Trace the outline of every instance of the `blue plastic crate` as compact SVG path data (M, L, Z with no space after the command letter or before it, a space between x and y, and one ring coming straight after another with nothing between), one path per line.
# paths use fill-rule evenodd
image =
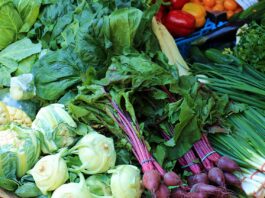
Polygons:
M189 56L189 50L191 46L190 44L195 40L213 30L221 26L222 26L228 22L220 22L217 24L216 24L209 19L208 18L204 26L204 27L199 30L195 32L191 35L187 37L182 37L175 39L176 42L180 52L183 57L185 58Z

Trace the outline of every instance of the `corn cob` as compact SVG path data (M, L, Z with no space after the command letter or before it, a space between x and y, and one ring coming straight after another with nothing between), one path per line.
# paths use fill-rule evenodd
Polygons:
M154 16L152 23L152 29L155 35L159 42L162 52L166 55L168 59L168 63L177 67L180 76L187 75L189 74L189 68L187 64L181 55L175 42L174 39L163 24L157 21Z

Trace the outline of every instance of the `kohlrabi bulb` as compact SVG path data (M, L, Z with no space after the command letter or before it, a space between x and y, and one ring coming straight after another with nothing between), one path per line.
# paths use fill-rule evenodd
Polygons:
M116 154L114 146L113 139L111 138L107 138L107 137L96 132L91 132L85 136L77 143L76 148L78 148L78 153L81 163L82 161L82 165L80 168L81 171L88 174L94 174L106 172L106 171L115 166L116 158Z
M141 180L140 171L136 166L128 165L120 165L116 167L116 169L110 171L108 171L112 173L111 182L111 189L113 197L118 198L140 198L141 196L142 191L141 186Z
M64 184L58 188L54 191L51 198L92 198L91 194L87 186L86 187L84 176L81 174L79 174L80 178L80 182L78 183L70 183Z
M69 177L68 172L67 166L65 160L61 157L61 153L57 153L59 154L45 156L45 157L41 158L30 171L30 173L33 177L37 186L41 191L44 195L46 195L48 191L52 191L56 189L67 181L68 177Z

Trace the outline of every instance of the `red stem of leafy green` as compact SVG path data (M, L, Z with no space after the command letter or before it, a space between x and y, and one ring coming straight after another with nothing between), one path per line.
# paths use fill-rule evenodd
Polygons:
M139 138L139 132L135 130L140 128L137 125L135 128L132 126L133 122L132 122L130 117L128 116L126 117L125 115L115 102L111 100L111 104L113 108L117 111L117 115L113 116L115 120L126 134L128 139L131 144L133 149L132 149L135 156L139 163L141 164L143 172L145 172L151 170L156 170L162 175L166 174L165 173L165 172L161 166L155 161L149 152L145 143L142 139Z

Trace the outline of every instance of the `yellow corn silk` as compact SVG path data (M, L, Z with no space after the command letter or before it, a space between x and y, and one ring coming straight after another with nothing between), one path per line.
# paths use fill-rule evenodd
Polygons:
M23 111L14 107L7 106L7 107L9 114L11 123L12 122L18 123L19 124L23 126L26 126L31 127L32 121L30 117Z
M14 107L8 106L2 102L0 102L0 125L4 124L8 124L11 122L13 122L23 126L26 126L31 127L32 121L28 115L23 111Z
M2 102L0 102L0 125L4 124L8 124L10 121L10 117L9 112L6 105Z

